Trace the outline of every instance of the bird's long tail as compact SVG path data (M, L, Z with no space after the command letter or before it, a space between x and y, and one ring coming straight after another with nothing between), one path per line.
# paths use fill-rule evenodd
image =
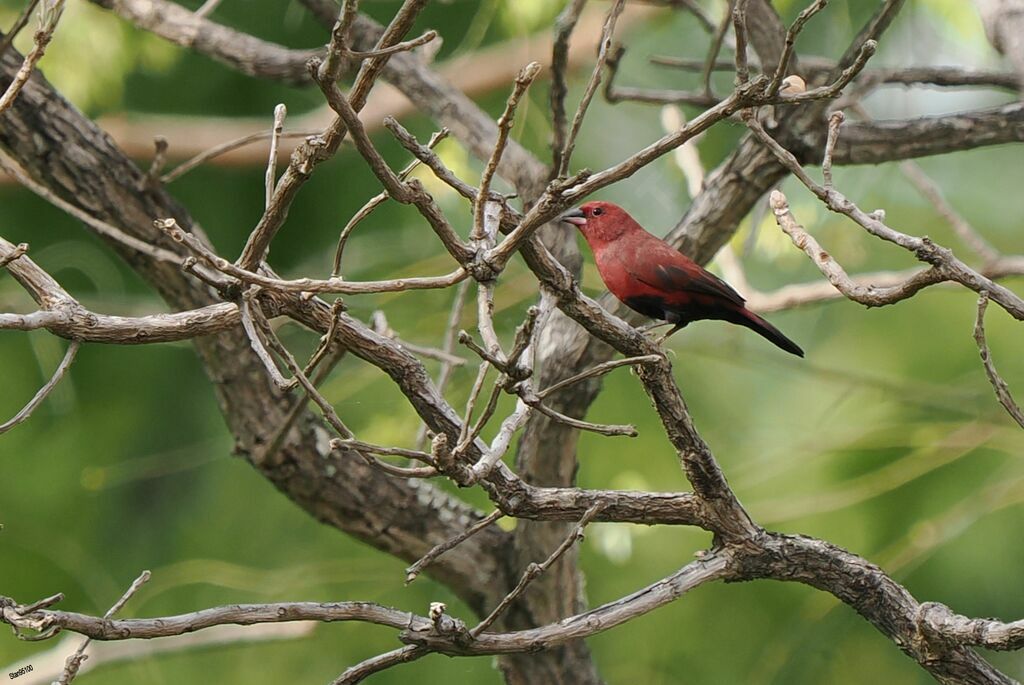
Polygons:
M792 354L803 357L804 353L801 348L766 320L745 308L731 311L732 316L727 320L746 327L756 332L780 348Z

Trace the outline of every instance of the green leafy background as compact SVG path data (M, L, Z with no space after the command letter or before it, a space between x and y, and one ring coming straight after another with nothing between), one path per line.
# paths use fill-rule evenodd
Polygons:
M940 286L896 306L871 311L844 300L769 317L808 352L806 360L790 358L744 330L711 321L690 327L673 339L675 373L701 430L754 518L772 529L821 536L883 566L921 600L942 601L964 614L1015 619L1024 616L1021 434L999 407L984 376L971 335L976 296ZM26 603L61 590L64 609L102 614L144 567L154 576L125 609L124 616L158 616L234 602L369 600L423 613L431 601L445 601L454 615L472 618L450 591L425 577L405 588L403 563L315 522L231 452L232 444L199 363L187 343L134 347L85 346L70 374L29 422L0 437L0 592ZM589 641L609 683L925 683L931 679L859 616L832 597L800 585L761 582L701 587L679 601ZM41 71L89 116L141 113L265 117L282 101L294 116L321 105L316 91L262 83L135 30L94 5L72 0ZM328 682L350 664L399 645L392 630L357 624L320 625L307 638L198 650L106 666L78 679L83 683ZM4 238L31 242L31 255L91 309L123 315L164 311L164 306L102 243L55 209L8 182L0 186ZM581 437L579 483L586 487L686 490L678 462L635 378L623 369L610 375L590 419L636 423L637 439ZM306 184L273 248L272 263L287 276L327 274L338 230L379 187L352 149L345 149ZM921 161L954 206L1002 251L1024 252L1024 170L1020 147L1002 146ZM592 524L581 551L591 605L613 600L678 569L711 542L707 534L685 528ZM883 43L875 64L998 65L969 2L923 0L909 4ZM345 274L354 280L445 272L451 264L413 210L387 203L357 230L345 256ZM171 186L226 256L236 255L263 207L263 168L204 166ZM508 2L433 2L417 26L438 28L446 39L438 60L548 28L562 3L543 0ZM413 413L382 372L347 358L323 388L346 422L366 441L408 445L418 429ZM970 253L892 165L837 169L837 186L866 209L885 207L890 225ZM701 57L707 39L688 14L665 12L628 30L621 83L654 87L693 88L699 77L649 65L653 53ZM606 103L598 97L582 130L574 165L602 169L662 134L658 106ZM783 185L797 216L850 272L913 267L912 257L827 211L800 186ZM59 363L65 343L43 332L0 334L0 417L13 415ZM654 232L666 232L689 204L683 175L668 156L599 195L623 205ZM761 291L821 277L768 219L753 228L748 219L733 242L741 252L758 231L745 262L750 280ZM212 18L292 47L315 47L326 36L297 3L225 1ZM346 299L356 317L382 307L404 338L429 345L440 339L452 293L428 291ZM1005 93L888 89L867 100L877 117L934 113L1009 101ZM500 683L492 658L431 658L378 675L373 682ZM798 47L803 52L837 56L875 3L835 3L812 22ZM986 322L995 360L1013 389L1024 388L1024 330L994 306ZM496 320L507 336L537 295L536 283L518 260L501 279ZM541 156L548 155L547 83L532 89L512 135ZM705 136L699 150L709 170L725 157L743 129L727 122ZM0 665L30 658L54 643L22 643L9 635L0 641ZM28 311L32 304L12 280L0 274L0 311ZM449 140L440 149L446 160L472 182L481 166ZM471 221L467 205L439 189L439 198L462 233ZM449 399L464 402L474 371L462 368L455 376ZM282 333L293 348L308 351L315 337L289 324ZM1013 677L1024 677L1020 655L986 655ZM387 134L375 138L395 167L408 160ZM363 2L366 11L386 21L398 2ZM604 291L588 257L583 287L594 294ZM590 67L573 74L569 105L577 102ZM506 96L503 88L480 101L496 117ZM404 122L425 139L434 124L412 116ZM3 0L0 25L8 26L21 6ZM777 2L787 20L803 3ZM462 493L486 509L479 491Z

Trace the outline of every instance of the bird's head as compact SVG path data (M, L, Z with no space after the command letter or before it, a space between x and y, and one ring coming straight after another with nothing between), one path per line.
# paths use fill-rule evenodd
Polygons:
M561 216L561 221L577 226L589 243L594 247L612 242L627 233L640 227L625 210L611 202L601 201L591 201L567 212Z

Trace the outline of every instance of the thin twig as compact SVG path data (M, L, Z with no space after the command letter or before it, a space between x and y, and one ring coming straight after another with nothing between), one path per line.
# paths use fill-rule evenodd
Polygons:
M69 345L64 357L49 380L40 389L30 401L12 418L0 425L0 435L28 419L36 408L40 405L61 380L73 362L81 344L77 340L73 340Z
M477 285L478 315L478 323L477 327L486 350L500 361L505 362L505 355L502 349L493 321L494 302L494 279L486 281L479 281ZM476 241L480 249L486 252L493 248L500 225L501 219L501 205L495 201L477 201L482 211L480 219L481 237ZM479 199L486 196L478 195Z
M433 455L419 450L378 445L358 440L354 438L345 438L341 439L332 439L332 446L337 448L357 450L361 450L376 454L387 456L402 456L417 460L432 466L436 466L436 460Z
M587 510L585 514L573 528L570 533L548 558L539 564L531 563L524 572L517 586L503 598L491 613L476 626L470 630L470 636L477 637L487 629L527 588L531 582L546 571L575 544L582 539L584 530L587 525L601 510L601 505L595 505Z
M661 357L657 355L644 355L613 360L596 365L582 372L560 381L538 392L537 397L541 400L558 391L587 379L601 376L616 368L627 366L661 361Z
M504 513L500 510L496 510L487 516L481 519L461 533L435 546L413 564L406 569L406 585L414 581L423 570L443 554L459 545L467 539L503 517Z
M841 111L835 111L829 117L827 129L827 139L823 157L822 170L825 188L830 190L833 186L832 168L834 150L838 139L839 130L845 120L845 114Z
M847 216L873 236L893 243L914 254L916 258L931 265L934 269L923 272L933 278L927 282L924 275L914 283L918 288L942 280L952 280L976 292L987 290L991 298L1015 318L1024 321L1024 300L1017 294L968 266L948 249L935 243L926 237L917 237L900 232L883 223L884 214L877 212L869 214L860 209L857 205L833 188L829 189L817 183L810 177L796 158L769 135L754 117L746 117L745 122L757 139L770 149L783 165L831 210ZM771 200L774 209L778 203L776 217L786 204L785 197L776 191Z
M323 61L319 66L317 79L327 81L335 81L339 78L343 63L344 56L347 52L348 33L358 14L359 4L358 0L342 0L337 20L332 28L330 41L328 43Z
M508 380L503 374L495 381L490 394L482 412L473 425L460 440L459 444L452 450L452 454L457 457L464 453L469 446L474 442L495 412L502 390Z
M348 130L348 123L339 116L319 135L311 139L294 153L292 160L276 187L273 200L251 232L237 263L243 268L253 270L264 259L274 238L286 219L289 209L297 194L317 165L330 158L335 154ZM376 50L388 47L400 41L409 30L416 17L426 4L426 0L406 0L374 46ZM350 94L351 107L356 111L362 110L370 91L389 59L389 54L367 59L362 62ZM322 87L328 82L325 78L320 82ZM336 89L332 79L329 84Z
M98 234L131 248L156 260L180 264L182 256L172 251L157 247L126 233L113 225L94 217L90 214L62 198L42 184L36 181L13 159L0 149L0 168L12 176L22 185L46 201L89 226Z
M294 384L283 377L267 347L256 324L256 322L263 316L258 304L253 302L256 292L254 288L246 292L238 301L239 310L241 315L241 323L250 342L251 347L263 364L275 386L281 390L289 390Z
M477 343L469 333L461 329L458 334L458 341L475 353L483 360L503 372L508 372L508 366L506 360L498 357Z
M333 81L317 81L331 107L345 124L357 149L390 196L400 203L413 205L432 228L448 252L461 264L467 263L473 256L472 250L463 242L433 198L415 178L405 182L391 169L371 140L354 107Z
M910 297L926 287L941 282L944 278L940 270L933 267L925 270L914 272L904 280L888 286L877 286L873 284L866 284L851 279L843 268L796 220L791 213L787 199L783 193L775 189L770 195L769 202L779 226L792 240L795 245L806 253L832 285L847 298L870 307L890 305Z
M218 7L222 0L206 0L194 13L195 16L199 18L206 18Z
M797 37L809 20L827 5L828 0L815 0L812 4L805 8L798 16L787 32L782 54L771 80L765 91L768 96L773 96L778 92L783 80L789 73L789 65Z
M269 207L273 197L276 177L276 169L279 139L283 130L284 122L287 112L286 106L282 103L277 105L274 110L273 124L269 154L265 177L265 209Z
M442 343L442 351L449 355L453 353L460 322L469 290L470 280L464 280L457 289L450 311ZM443 360L435 382L438 395L442 397L455 368L454 364ZM421 424L415 441L416 449L422 449L426 442L428 433L426 424Z
M557 17L554 26L554 36L552 50L550 95L549 99L552 118L552 169L554 173L561 168L561 161L565 143L567 120L565 106L565 100L568 90L566 75L568 67L568 53L570 37L579 19L580 14L585 6L586 0L571 0Z
M543 404L536 396L521 392L520 396L526 404L556 421L573 428L612 437L616 436L637 437L638 433L636 427L630 424L598 424L574 418L561 413Z
M826 302L844 297L844 293L836 288L828 281L815 281L784 286L773 291L764 293L752 289L744 291L748 308L758 313L766 313L786 310L798 307ZM933 270L929 267L923 269L914 268L898 271L882 271L858 274L850 276L850 282L853 286L866 288L879 292L884 288L899 285L916 278L922 278L921 273ZM994 280L1014 275L1024 275L1024 257L1005 257L981 271L984 275ZM936 287L960 285L947 281L936 283Z
M30 0L0 42L0 57L2 57L13 43L14 40L27 23L40 0Z
M890 25L904 4L905 0L885 0L851 42L830 73L827 80L837 80L837 72L844 71L859 60L865 44L877 41L881 35Z
M308 377L330 350L336 334L340 315L345 309L344 301L339 297L332 303L331 310L331 318L327 330L320 340L319 344L312 354L303 371Z
M396 138L403 147L428 167L438 179L450 187L463 197L474 202L477 196L476 189L456 176L444 163L437 154L421 143L393 117L384 117L384 125Z
M64 670L58 681L59 685L69 685L76 676L83 661L87 658L85 651L93 639L87 637L75 652L66 660ZM144 570L119 599L104 615L103 620L108 619L121 609L124 605L151 577L150 571Z
M469 288L469 280L462 282L456 292L449 314L441 349L447 354L451 355L454 350L457 334ZM442 365L435 383L439 394L443 393L455 365L445 360Z
M429 654L431 650L424 647L412 645L407 645L385 653L377 655L365 660L343 672L338 678L332 681L331 685L354 685L374 674L396 665L413 661Z
M746 21L748 0L734 0L732 8L732 19L736 44L734 57L736 70L736 81L738 85L746 84L749 80L749 71L747 51L747 28Z
M874 54L877 49L877 41L870 40L861 45L854 61L849 67L845 68L831 84L789 95L779 93L783 97L771 98L772 101L788 104L824 99L832 99L838 96L842 91L863 69L867 62Z
M302 370L295 358L276 336L265 318L260 318L257 322L270 348L275 351L312 401L317 405L328 424L345 440L354 438L352 431L345 425L332 405L323 396ZM351 450L366 462L371 467L393 476L403 478L429 478L438 474L438 470L432 466L417 468L408 468L398 467L375 458L360 449ZM331 449L349 449L337 440L331 440Z
M273 129L245 135L210 148L181 163L160 178L162 184L168 184L210 160L219 156L250 144L272 138L275 134ZM305 138L318 134L321 131L309 130L295 131L282 132L276 137L280 139Z
M394 341L403 348L424 357L452 364L456 366L461 366L467 363L466 359L447 353L443 350L411 343L400 338L395 330L391 328L387 321L384 311L376 310L371 315L371 328L380 335Z
M40 12L41 16L40 29L34 34L34 47L24 59L21 66L0 98L0 113L4 112L11 107L16 97L30 77L35 66L42 57L53 36L55 30L64 10L65 0L57 0L51 5L44 4Z
M987 264L993 263L999 260L1000 254L944 197L940 188L923 170L919 164L909 159L899 163L900 171L923 196L931 202L932 206L950 225L959 238Z
M357 59L366 59L385 56L389 56L401 52L407 52L433 41L438 35L436 31L432 30L428 31L416 38L401 42L385 48L367 51L360 51L348 50L347 53L350 57Z
M355 213L340 233L335 253L332 271L332 277L339 277L341 270L341 262L344 249L351 234L359 223L368 217L373 211L390 197L388 193L382 192L367 201L361 209ZM444 128L433 134L427 144L428 148L432 149L449 135L448 129ZM421 164L421 160L415 159L399 173L399 180L405 180Z
M269 463L284 443L289 431L302 414L309 400L308 396L304 394L295 398L292 405L288 410L283 421L277 427L258 456L253 463ZM315 387L319 386L329 375L335 366L347 352L346 348L338 345L332 354L319 356L315 354L307 364L304 372L310 379L311 384ZM329 342L318 349L329 350L330 346ZM293 378L294 383L298 385L298 378ZM326 362L320 363L323 358Z
M469 432L473 413L485 380L487 372L491 364L485 360L480 365L478 369L478 373L471 390L469 397L467 401L464 415L460 430L459 440L458 443L462 444L465 440Z
M735 0L729 0L726 10L716 30L703 65L702 80L705 96L709 99L715 99L711 84L711 77L723 44L725 36L732 21L732 11ZM733 62L728 64L730 68L734 66Z
M1024 429L1024 413L1014 400L1007 384L998 373L991 358L986 340L984 325L984 317L990 296L987 291L982 290L979 294L976 322L974 328L974 337L988 378L994 390L998 400L1008 413L1020 427Z
M491 183L503 155L514 121L515 112L520 100L540 71L541 65L537 62L531 62L520 71L516 78L513 89L507 100L505 109L497 122L497 138L491 155L482 173L478 193L478 200L474 208L474 221L471 236L472 240L479 241L484 238L484 212L490 193Z
M389 475L400 478L430 478L439 475L440 471L436 466L414 467L405 467L397 466L376 458L370 454L370 450L350 447L347 443L353 439L335 439L330 440L331 449L350 451L358 455L371 467Z
M341 277L326 279L303 278L292 280L285 280L249 271L217 255L195 236L182 230L173 218L154 220L154 225L176 241L185 245L200 259L214 269L247 284L281 292L357 294L363 294L423 289L446 288L468 278L468 272L461 267L445 275L434 277L416 277L392 279L380 281L348 281Z
M615 0L606 17L598 50L597 60L595 66L576 111L564 146L556 176L563 177L567 174L576 139L582 124L583 119L597 89L600 84L606 61L611 49L616 22L625 4L625 0Z

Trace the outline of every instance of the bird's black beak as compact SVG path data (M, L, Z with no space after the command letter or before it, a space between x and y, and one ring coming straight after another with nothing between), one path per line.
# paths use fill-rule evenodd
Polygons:
M586 225L586 220L584 212L579 208L575 208L566 212L560 217L560 221L573 224L579 227Z

